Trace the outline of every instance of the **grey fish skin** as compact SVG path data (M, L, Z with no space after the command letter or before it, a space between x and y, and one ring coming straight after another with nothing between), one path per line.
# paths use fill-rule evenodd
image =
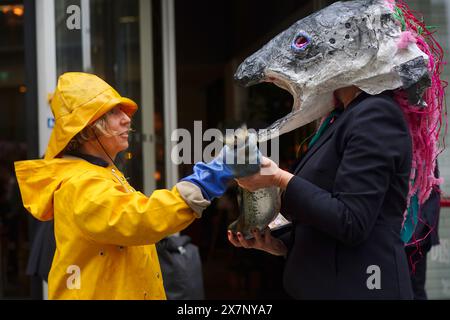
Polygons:
M263 142L300 127L324 116L336 107L333 94L335 90L353 85L372 95L378 94L386 90L405 89L412 104L420 105L423 93L430 84L430 76L427 68L429 57L412 42L401 48L398 44L403 36L400 24L395 20L392 9L387 0L353 0L355 1L337 2L326 8L300 20L278 35L241 64L235 74L235 80L245 87L264 82L271 82L291 93L294 99L292 112L275 122L267 128L258 132L258 142ZM243 233L246 238L251 237L251 231L255 228L262 230L272 221L279 212L280 204L279 190L275 188L267 188L253 192L241 190L240 217L228 227L231 231Z
M399 48L402 32L400 24L396 21L387 0L353 0L355 1L337 2L311 15L300 20L278 35L241 64L235 74L235 80L245 87L264 82L270 82L290 92L294 99L292 112L258 133L258 141L263 142L307 124L324 116L335 108L333 92L337 89L353 85L372 95L378 94L386 90L405 89L412 104L420 105L423 93L430 84L430 76L427 68L429 57L412 42L405 48Z
M241 195L240 204L240 214L237 220L233 222L229 225L228 229L234 232L241 232L246 239L253 237L251 232L256 228L262 231L272 222L279 212L281 204L280 195L280 189L277 187L261 188L253 192L240 188Z

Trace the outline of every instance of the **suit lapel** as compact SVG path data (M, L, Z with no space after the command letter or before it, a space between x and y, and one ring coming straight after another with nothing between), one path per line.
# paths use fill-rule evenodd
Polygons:
M331 126L327 128L327 129L323 134L311 148L309 149L300 162L294 172L294 175L297 175L300 170L302 169L306 162L313 154L319 150L322 145L330 138L335 130L337 122L339 121L341 117L338 117Z

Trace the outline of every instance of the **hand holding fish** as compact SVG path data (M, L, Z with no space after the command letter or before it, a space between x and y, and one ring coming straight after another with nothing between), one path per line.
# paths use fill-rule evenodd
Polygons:
M236 235L229 230L228 233L228 239L235 247L239 247L250 248L261 250L277 256L285 256L287 253L287 249L282 241L272 236L269 228L265 228L263 235L256 229L252 231L254 238L250 239L246 239L239 231Z
M254 175L237 179L236 180L239 186L252 192L262 188L273 186L277 186L283 190L285 190L290 180L293 176L292 174L279 168L277 164L268 158L263 156L261 160L261 168L260 172Z

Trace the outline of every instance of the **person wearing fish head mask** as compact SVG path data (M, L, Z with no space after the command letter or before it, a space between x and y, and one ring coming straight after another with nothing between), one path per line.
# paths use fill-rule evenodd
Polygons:
M54 220L54 229L56 248L48 278L49 299L166 299L160 267L155 244L165 237L181 231L200 217L213 198L221 196L226 190L227 183L235 178L251 175L259 171L260 156L254 136L233 145L223 147L217 157L208 163L196 163L193 174L182 179L170 190L156 190L149 197L135 190L115 164L116 155L127 148L131 119L137 108L136 102L122 96L107 83L95 75L85 73L71 72L60 76L51 103L55 123L44 159L15 162L15 170L25 208L36 218L43 221ZM234 159L243 153L249 154L246 159Z
M262 158L262 170L254 176L238 179L239 186L252 191L271 186L279 186L282 190L280 213L292 221L292 229L278 237L272 236L269 230L254 230L254 238L250 239L237 232L228 231L228 239L235 247L254 248L285 257L284 286L288 294L297 299L413 299L404 246L409 244L420 216L420 207L441 182L434 174L443 112L444 83L440 80L443 52L422 20L414 16L404 2L387 0L357 0L336 3L297 22L243 62L236 73L235 78L245 86L269 81L289 91L294 97L293 111L259 134L259 140L263 141L297 128L312 121L321 119L316 133L310 142L308 150L292 174L284 171L268 158Z

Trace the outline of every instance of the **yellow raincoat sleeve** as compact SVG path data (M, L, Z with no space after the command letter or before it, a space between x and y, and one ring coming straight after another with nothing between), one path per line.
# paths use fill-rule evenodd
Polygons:
M87 237L97 242L108 244L129 246L154 244L168 235L181 231L195 220L194 211L188 206L179 193L176 187L171 190L156 190L149 198L139 192L126 193L122 185L98 175L86 173L80 177L72 178L58 193L58 198L66 203L67 213L71 213L76 224Z

